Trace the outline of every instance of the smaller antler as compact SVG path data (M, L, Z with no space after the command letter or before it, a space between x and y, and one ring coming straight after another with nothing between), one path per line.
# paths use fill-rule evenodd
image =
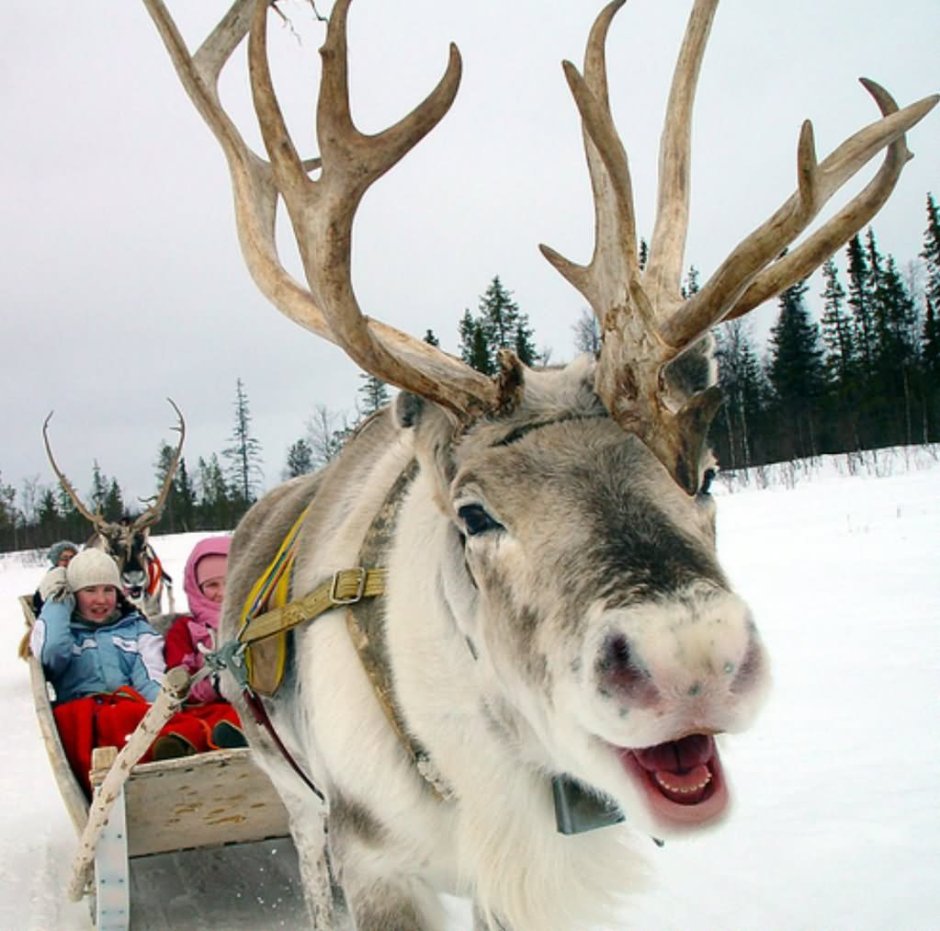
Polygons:
M100 512L92 513L83 502L68 479L58 466L53 455L48 435L48 426L55 411L50 411L43 423L42 433L47 456L51 466L62 487L69 497L80 514L92 523L95 528L99 530L104 526L106 522Z
M185 435L185 422L181 411L172 399L167 398L177 415L178 423L173 429L179 432L180 438L169 466L160 492L156 501L137 517L131 526L132 531L142 530L156 522L159 518L166 503L179 462ZM44 422L42 430L46 452L51 466L61 485L81 515L91 522L97 532L103 532L112 525L98 512L93 513L83 502L70 481L58 466L53 454L48 434L48 426L54 412L50 411Z
M171 398L167 398L177 415L178 424L171 429L178 431L180 435L175 452L167 468L162 487L155 502L133 521L132 530L138 531L150 526L160 518L171 488L179 463L185 436L185 422L180 410L176 404Z

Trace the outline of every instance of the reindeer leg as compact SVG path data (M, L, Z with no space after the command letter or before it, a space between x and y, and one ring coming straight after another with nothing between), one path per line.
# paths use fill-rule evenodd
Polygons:
M291 832L297 852L305 900L314 931L341 931L342 926L335 923L333 891L327 842L326 808L320 805L315 813L311 812L309 798L295 806L284 796L290 816Z

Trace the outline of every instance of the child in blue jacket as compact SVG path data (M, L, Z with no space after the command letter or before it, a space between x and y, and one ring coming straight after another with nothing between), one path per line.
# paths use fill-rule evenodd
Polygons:
M123 597L118 567L112 558L98 549L87 549L74 557L56 582L33 627L30 644L55 692L53 711L66 754L78 779L90 792L89 773L92 748L103 746L122 747L160 691L165 669L163 636ZM141 761L184 755L211 748L211 729L198 712L183 710L172 717Z

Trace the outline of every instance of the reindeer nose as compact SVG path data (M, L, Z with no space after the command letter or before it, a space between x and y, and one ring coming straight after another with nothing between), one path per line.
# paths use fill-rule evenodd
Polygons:
M625 634L617 632L607 635L600 649L595 667L597 678L601 692L621 699L625 698L630 699L631 703L650 703L656 699L658 692L649 672L638 656L629 639Z

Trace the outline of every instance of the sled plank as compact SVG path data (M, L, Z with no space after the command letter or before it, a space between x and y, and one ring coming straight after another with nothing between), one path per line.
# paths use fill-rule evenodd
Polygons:
M133 857L170 851L249 842L287 836L289 832L286 811L268 778L254 763L249 748L215 751L182 758L137 765L125 787L127 798L129 854Z
M27 652L26 660L28 664L32 695L41 734L56 782L76 832L80 834L86 823L89 803L68 762L54 719L46 679L38 659ZM35 620L31 596L21 596L19 600L24 613L27 627L30 631Z

